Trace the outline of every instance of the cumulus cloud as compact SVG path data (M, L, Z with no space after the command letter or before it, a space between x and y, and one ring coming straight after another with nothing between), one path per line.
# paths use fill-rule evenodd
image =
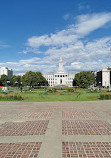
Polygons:
M100 70L105 66L111 65L111 51L107 51L111 49L111 36L107 37L99 38L91 41L85 40L84 40L86 36L87 36L94 31L100 28L102 28L111 22L111 13L98 13L94 14L79 15L74 19L76 20L74 24L69 26L65 29L57 32L40 36L36 36L30 37L27 41L27 45L26 50L23 50L23 53L26 54L29 52L33 52L37 57L41 52L42 56L41 58L36 57L31 59L20 60L19 62L15 63L0 63L0 65L4 65L8 67L9 67L10 64L12 69L14 66L14 70L20 72L25 72L30 70L35 71L40 71L43 73L53 73L57 71L58 64L59 60L59 57L63 57L64 65L66 71L73 72L81 71L86 70ZM45 47L42 51L41 47Z
M77 17L76 32L76 34L78 34L81 36L79 37L84 36L95 30L97 30L97 29L102 27L109 22L111 22L111 13L98 13L100 14L96 14L88 15L90 14L85 15L81 15Z
M70 46L68 45L73 44L78 40L82 38L83 38L89 34L93 31L103 27L104 26L108 23L111 22L111 13L100 13L96 14L92 14L80 15L75 18L76 19L75 24L71 25L69 25L66 29L59 31L54 34L55 33L52 33L48 35L36 36L30 37L27 41L27 46L38 49L42 46L44 46L48 49L49 47L53 47L60 48L64 46L65 45ZM38 50L36 53L40 53Z

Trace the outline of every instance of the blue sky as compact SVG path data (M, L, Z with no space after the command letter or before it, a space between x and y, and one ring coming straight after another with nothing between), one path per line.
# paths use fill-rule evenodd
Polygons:
M111 0L46 0L10 0L0 0L0 67L6 66L13 69L14 74L31 70L34 71L40 71L43 73L53 73L57 71L58 65L59 57L62 57L66 71L74 73L86 70L100 70L104 67L111 66L111 6Z

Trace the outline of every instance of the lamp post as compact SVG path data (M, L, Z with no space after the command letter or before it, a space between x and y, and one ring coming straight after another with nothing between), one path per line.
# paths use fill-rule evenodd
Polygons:
M9 91L9 85L10 81L7 81L7 86Z
M22 81L20 87L21 93L22 91Z
M38 90L39 88L39 82L38 84Z
M105 88L107 88L107 85L106 87L107 83L105 80Z
M82 84L84 89L84 82Z
M16 88L17 90L17 86L18 82L16 80L15 85L16 83Z

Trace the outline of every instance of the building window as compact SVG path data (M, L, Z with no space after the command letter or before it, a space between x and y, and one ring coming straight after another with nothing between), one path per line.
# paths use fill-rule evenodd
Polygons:
M59 78L59 75L58 76Z
M62 77L62 75L59 76Z

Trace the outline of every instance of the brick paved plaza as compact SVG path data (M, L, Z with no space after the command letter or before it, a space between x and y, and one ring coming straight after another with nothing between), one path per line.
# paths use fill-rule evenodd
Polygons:
M54 102L44 103L40 102L36 103L14 102L0 102L0 158L111 158L111 101L97 101L81 102Z

